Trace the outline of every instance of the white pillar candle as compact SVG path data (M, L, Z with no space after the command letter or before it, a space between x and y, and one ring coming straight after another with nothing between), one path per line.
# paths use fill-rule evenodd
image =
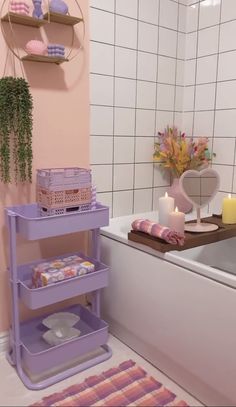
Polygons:
M185 221L185 214L181 212L179 212L177 206L175 210L175 211L169 214L169 228L181 234L182 235L184 235Z
M168 196L167 192L164 197L159 198L159 210L158 208L159 214L159 223L163 226L168 226L169 218L169 214L174 211L174 198Z

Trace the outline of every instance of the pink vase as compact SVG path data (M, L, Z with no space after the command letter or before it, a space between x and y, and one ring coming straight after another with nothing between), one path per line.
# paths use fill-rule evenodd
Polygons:
M171 186L169 190L168 194L175 199L175 207L178 207L179 212L188 213L192 210L192 205L183 195L180 190L179 182L179 178L174 178Z

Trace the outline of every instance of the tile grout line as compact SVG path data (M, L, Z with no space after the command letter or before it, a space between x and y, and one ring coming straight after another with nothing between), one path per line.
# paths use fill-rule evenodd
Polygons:
M195 77L194 90L194 94L193 111L193 115L192 128L192 132L191 136L193 136L194 132L195 121L196 105L196 90L197 90L196 86L197 79L197 75L198 67L197 69L198 55L198 51L199 35L199 31L197 30L196 48L196 53L195 70ZM198 6L198 17L197 26L199 29L200 19L200 3Z
M177 79L177 71L178 67L177 62L178 51L179 43L179 27L180 9L180 4L178 0L178 4L177 21L177 34L176 49L176 53L175 70L175 82L174 99L174 103L173 120L173 126L175 123L175 119L176 113L175 115L176 103Z
M137 80L138 74L138 69L139 53L138 55L139 46L138 48L139 42L139 15L140 5L139 0L137 2L137 22L136 43L136 79L135 100L135 112L134 133L134 140L133 163L133 184L132 205L132 213L134 213L135 203L135 187L136 169L135 165L136 157L136 147L137 127L137 104L138 84L138 78Z
M89 41L92 43L96 43L109 46L114 46L114 44L105 42L104 41L100 41L92 39ZM116 47L119 48L129 50L136 51L137 49L135 48L130 47L118 44L116 44ZM138 50L139 51L147 54L156 55L156 53L151 51L148 51L143 49L139 49ZM164 54L160 54L158 55L169 59L175 59L177 58L175 57L170 55ZM178 58L177 59L183 61L184 61L184 59ZM160 26L156 26L157 29Z
M213 154L214 146L215 131L216 123L216 116L217 98L217 94L218 88L217 81L219 73L219 57L220 43L221 31L221 27L219 24L218 29L218 45L217 50L218 50L217 54L216 65L216 75L215 94L214 104L213 115L213 130L211 144L211 150ZM220 12L219 21L221 21L222 9L222 0L220 0ZM211 165L214 165L213 161L212 159Z
M113 130L112 149L112 185L111 202L112 200L111 206L112 204L111 212L111 216L113 219L114 211L114 178L115 178L114 174L115 170L114 165L115 158L114 160L115 152L115 104L116 106L115 99L116 85L115 81L116 65L115 66L116 58L116 0L114 0L114 52L113 54L114 60L113 75L114 73L113 80Z
M156 81L156 85L155 104L154 125L153 145L153 153L154 151L154 147L155 139L157 132L157 116L158 96L158 88L159 68L159 54L160 34L159 26L160 18L160 6L161 0L159 0L158 5L158 32L157 51L157 57L156 55L157 61ZM155 176L155 164L153 161L152 178L152 189L151 206L152 211L154 208L154 196Z

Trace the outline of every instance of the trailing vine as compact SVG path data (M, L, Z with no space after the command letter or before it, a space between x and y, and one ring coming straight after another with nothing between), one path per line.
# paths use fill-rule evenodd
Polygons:
M20 182L32 181L32 161L33 157L32 150L32 132L33 120L32 115L33 103L28 84L23 78L5 77L0 79L0 179L5 183L11 182L11 158L14 162L14 166L15 182L21 181ZM13 149L12 156L11 153L11 149Z

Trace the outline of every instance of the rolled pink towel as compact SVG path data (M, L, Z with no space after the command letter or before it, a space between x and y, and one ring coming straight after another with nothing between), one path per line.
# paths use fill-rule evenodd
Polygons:
M134 231L138 231L146 233L152 236L157 237L161 239L166 241L168 243L175 245L183 246L184 244L185 239L184 235L172 230L169 228L153 222L149 220L141 219L136 219L132 224L132 228Z

